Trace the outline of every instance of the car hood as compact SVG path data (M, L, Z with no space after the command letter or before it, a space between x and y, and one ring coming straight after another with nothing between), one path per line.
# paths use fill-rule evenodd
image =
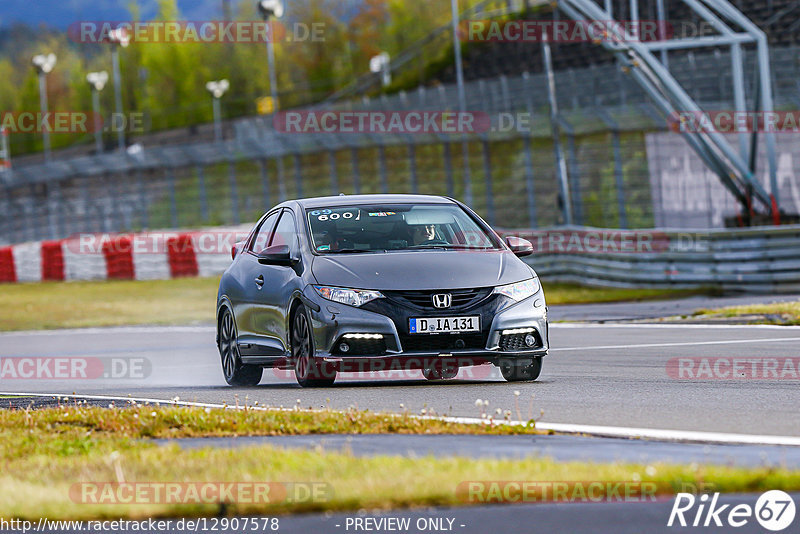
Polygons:
M426 251L353 254L332 256L315 256L312 265L312 271L319 284L360 289L397 290L452 289L505 285L531 278L531 269L510 251L479 252L434 250Z

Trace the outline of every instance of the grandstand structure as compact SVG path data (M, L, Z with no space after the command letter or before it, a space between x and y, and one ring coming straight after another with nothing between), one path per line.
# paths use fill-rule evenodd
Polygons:
M526 12L523 17L534 12L539 20L547 16L559 21L562 12L575 21L585 22L590 34L593 29L589 23L619 21L620 25L606 24L611 30L595 35L592 41L552 45L557 49L553 63L556 69L591 69L615 60L620 69L630 75L667 120L680 113L701 113L703 109L688 91L698 77L694 50L713 49L713 59L707 65L705 80L720 79L720 65L730 65L730 92L734 101L726 109L741 112L751 111L769 113L774 110L773 83L769 46L795 42L800 32L800 3L792 0L738 0L735 5L726 0L659 0L643 3L647 13L642 12L639 0L604 0L600 6L596 0L560 0L552 3L543 1L525 2ZM782 221L778 195L776 142L773 132L765 135L771 193L767 192L755 176L756 133L739 135L739 152L734 151L722 136L713 132L694 132L684 135L692 147L740 203L748 221L756 217L755 203L778 224ZM482 43L468 60L467 78L478 79L517 72L535 72L544 68L543 51L527 42ZM670 38L663 34L655 41L643 43L626 31L624 23L636 23L643 20L659 22L660 31L670 30ZM670 71L669 52L688 60L692 68L677 71L692 74L692 79L682 82ZM370 86L370 77L364 77L332 97L332 101ZM411 53L407 52L389 67L396 77L411 63ZM745 68L754 62L756 70L750 87L754 87L749 101L746 93ZM743 48L753 44L756 50L750 62L746 62ZM492 2L483 2L472 9L476 14L487 8ZM440 80L453 82L452 67ZM430 41L423 40L415 50L418 55ZM795 75L799 68L797 56L793 54ZM610 54L599 52L598 43ZM507 11L515 9L509 1Z

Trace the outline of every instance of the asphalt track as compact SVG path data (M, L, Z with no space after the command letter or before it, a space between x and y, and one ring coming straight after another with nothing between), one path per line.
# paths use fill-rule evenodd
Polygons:
M300 389L290 372L266 371L261 385L254 388L228 388L222 380L212 327L141 327L0 334L0 357L82 357L142 362L151 371L141 378L58 379L0 379L0 391L11 392L112 395L216 403L244 403L290 407L300 401L300 406L422 412L471 417L480 416L475 400L489 400L488 411L511 410L513 419L536 416L541 422L800 437L800 406L797 402L798 379L676 379L668 370L668 361L678 357L769 358L800 357L800 328L782 327L553 324L551 336L552 350L545 362L542 377L535 383L509 384L490 366L464 369L456 380L440 383L426 382L417 371L369 376L344 375L330 389Z
M727 523L729 513L735 505L746 505L752 510L756 505L759 494L719 495L716 509L726 507L718 517L721 525L704 526L708 511L700 515L698 527L691 527L699 508L698 504L683 514L688 527L680 527L676 517L672 527L667 526L673 509L674 500L670 498L651 502L573 502L490 505L450 508L426 508L410 511L395 511L387 512L362 510L357 513L315 514L278 517L280 534L350 534L357 533L384 534L432 534L441 533L468 534L551 534L555 533L640 534L644 532L651 534L683 532L733 532L744 534L769 532L752 516L745 518L742 526L734 527ZM51 534L87 533L86 525L79 529L50 529ZM243 533L240 522L237 528L220 528L214 531L221 533ZM138 532L161 532L157 530L137 529L118 529L119 533ZM13 530L0 528L0 534L23 534L21 529ZM796 532L797 518L784 532ZM176 529L173 522L173 532L196 532L191 528ZM800 494L789 494L796 502L800 502ZM257 525L261 525L271 518L258 518ZM204 525L212 524L210 517ZM255 532L274 532L266 529Z
M701 517L700 528L672 526L667 526L674 499L666 499L655 502L556 503L518 504L422 510L412 512L311 515L282 520L280 532L287 534L346 534L366 531L357 529L355 519L408 518L410 528L400 531L409 534L421 534L435 532L452 532L458 534L518 534L587 533L610 534L670 533L691 531L706 532L768 533L753 517L738 529L725 524L725 514L721 518L722 526L702 527L705 517ZM759 495L722 495L717 502L721 505L729 504L728 510L739 503L754 507ZM368 532L377 533L399 532L384 528L377 528ZM695 515L687 512L685 517L689 526ZM795 531L797 519L785 532ZM795 503L800 496L792 493ZM443 525L438 530L434 525Z
M507 384L491 366L462 371L456 380L440 383L426 382L419 373L366 376L343 375L330 389L306 390L298 387L291 373L266 371L261 385L254 388L228 388L223 381L212 327L139 327L0 334L0 362L8 358L98 358L110 369L109 359L139 367L143 376L84 379L0 379L0 392L101 395L227 404L244 403L277 406L329 407L434 413L475 418L481 414L475 400L489 400L487 411L510 410L514 419L535 416L542 422L656 429L800 437L800 407L797 402L798 379L676 379L667 362L676 357L800 358L800 328L786 327L554 323L551 334L552 352L545 362L543 375L536 383ZM393 517L416 519L453 519L451 532L472 533L499 532L671 532L679 529L666 527L673 499L649 503L545 503L373 513L308 515L281 518L280 533L347 533L359 531L346 528L347 519ZM557 461L576 459L684 462L796 466L800 460L799 448L672 443L583 438L574 436L542 436L529 443L493 443L510 457L534 454L552 457ZM357 454L425 454L442 448L421 436L381 443L382 437L327 436L277 440L274 445L313 447L322 440L330 450L345 447ZM691 312L691 304L650 304L552 308L551 319L592 321L636 319ZM449 443L459 454L476 457L497 454L491 445L469 436ZM721 502L754 504L757 496L722 495ZM764 532L753 519L742 528L712 528L716 531ZM233 447L247 441L214 444ZM440 532L410 528L402 532ZM368 532L390 532L376 528Z
M748 295L710 296L699 295L679 299L655 300L632 302L605 303L550 306L549 315L551 321L573 321L607 323L612 322L640 321L679 316L691 316L696 310L705 309L715 309L736 306L800 301L800 295L784 294L786 295Z

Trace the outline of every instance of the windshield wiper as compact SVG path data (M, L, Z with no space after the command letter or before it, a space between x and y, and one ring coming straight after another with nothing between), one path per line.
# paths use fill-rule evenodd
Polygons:
M356 249L348 248L346 249L342 249L326 251L321 251L325 254L338 254L349 253L347 254L354 253L352 254L361 253L368 253L383 252L379 250L365 249Z
M407 247L410 249L443 249L466 250L489 250L493 247L480 247L464 245L452 244L436 244L432 245L421 244Z

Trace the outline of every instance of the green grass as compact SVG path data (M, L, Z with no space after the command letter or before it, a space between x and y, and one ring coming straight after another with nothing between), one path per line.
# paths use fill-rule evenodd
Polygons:
M149 281L121 281L18 284L4 285L0 291L0 330L4 331L111 326L142 324L190 324L200 322L214 322L216 296L219 280L215 278L202 279L184 279Z
M43 516L52 519L142 518L232 515L267 515L285 513L395 509L425 506L471 505L464 495L464 484L470 481L560 481L573 486L590 481L648 483L661 495L672 494L687 485L710 487L722 492L750 492L776 488L791 492L800 489L800 472L770 468L743 469L700 465L557 463L545 458L498 460L463 458L409 458L386 456L356 457L348 453L328 453L323 450L287 450L267 446L230 449L203 448L183 451L176 445L158 445L146 439L151 436L174 437L257 433L264 434L384 431L427 433L451 433L465 430L462 425L417 420L408 416L392 416L362 412L242 411L143 406L120 409L101 409L69 404L56 409L0 412L0 461L4 465L0 478L0 517L35 520ZM123 480L127 483L178 482L185 484L211 482L307 483L325 487L320 498L291 501L279 498L259 503L221 503L213 500L199 504L85 504L74 490L83 483L114 483ZM485 433L532 432L530 428L470 426L469 431Z
M711 320L722 319L733 319L752 324L800 325L800 301L790 302L736 306L717 309L705 309L696 311L693 318L698 318Z
M603 288L583 286L574 284L550 284L543 280L546 299L549 305L556 305L634 301L639 301L680 298L693 295L707 293L707 291L701 290L644 289L612 288Z
M219 281L217 277L150 281L120 281L48 283L4 285L0 294L0 331L34 330L152 324L161 325L213 324L216 297ZM593 288L567 284L551 284L544 281L545 294L549 305L676 298L695 293L687 291Z
M36 410L0 410L0 429L23 428L28 431L45 432L55 429L59 432L63 429L78 428L87 434L110 435L135 439L148 438L177 438L330 434L452 434L504 435L539 434L532 423L525 425L501 425L499 420L496 424L474 425L448 422L437 419L417 417L410 414L383 414L352 409L342 413L325 408L316 409L283 409L269 408L243 402L237 409L206 409L197 407L144 405L126 401L122 407L111 404L109 409L82 404L74 399L64 401L59 407Z

